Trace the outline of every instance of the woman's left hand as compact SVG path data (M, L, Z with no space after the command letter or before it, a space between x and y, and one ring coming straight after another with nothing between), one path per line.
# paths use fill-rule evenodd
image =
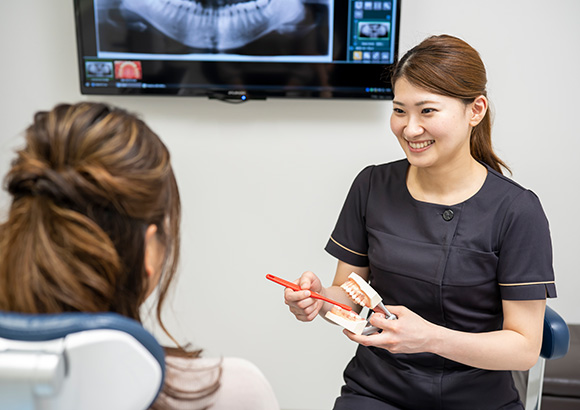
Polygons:
M372 346L382 348L394 353L414 353L429 352L430 343L433 342L437 334L437 326L429 322L405 307L401 306L387 306L390 312L397 316L397 320L388 320L382 312L375 312L369 319L370 324L378 328L382 329L382 332L372 334L367 336L361 335L357 335L345 329L343 332L352 340L364 346Z

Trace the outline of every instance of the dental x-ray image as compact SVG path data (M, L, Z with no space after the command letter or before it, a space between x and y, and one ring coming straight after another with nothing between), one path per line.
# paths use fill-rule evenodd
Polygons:
M107 53L174 54L234 54L252 56L309 55L330 55L330 18L329 0L95 0L95 15L97 20L99 51Z
M387 39L389 35L389 23L377 22L360 22L359 25L359 38L383 39Z
M85 63L85 67L87 76L92 77L97 77L108 78L113 76L113 67L111 62L90 61Z

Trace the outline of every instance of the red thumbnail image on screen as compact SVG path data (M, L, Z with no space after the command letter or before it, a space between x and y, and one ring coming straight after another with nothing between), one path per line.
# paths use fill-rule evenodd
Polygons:
M138 80L142 79L142 69L140 61L115 61L115 79L134 79Z

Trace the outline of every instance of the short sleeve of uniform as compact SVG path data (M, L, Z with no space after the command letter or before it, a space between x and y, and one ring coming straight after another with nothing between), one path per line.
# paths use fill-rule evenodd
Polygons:
M535 194L528 190L524 190L514 199L507 212L501 228L501 240L497 273L502 299L513 300L529 300L544 299L548 297L556 297L556 292L552 262L552 247L548 222L539 200Z
M331 236L325 248L326 251L338 259L349 264L356 266L369 266L368 253L368 236L366 228L366 211L369 192L370 181L374 166L369 166L362 170L355 179L351 187L339 216L338 220Z

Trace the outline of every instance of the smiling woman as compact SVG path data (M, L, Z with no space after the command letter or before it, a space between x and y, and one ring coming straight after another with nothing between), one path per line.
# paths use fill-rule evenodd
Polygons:
M485 115L475 118L478 122L472 125L469 147L472 155L475 159L484 162L496 171L501 173L503 168L510 170L507 166L493 151L491 139L491 113L487 104L487 77L485 67L477 51L460 39L450 36L443 35L429 38L407 52L401 59L393 71L391 78L394 84L400 79L421 90L430 96L449 97L464 103L466 107L476 102L486 105L477 107Z
M487 113L488 102L484 95L477 96L470 104L456 98L432 93L409 83L405 77L397 81L395 88L397 98L393 102L394 109L391 118L391 129L398 139L411 165L407 179L407 186L414 198L424 201L453 204L461 202L475 194L484 183L487 173L486 168L471 155L471 141L473 133ZM438 181L443 181L438 176L442 173L446 173L445 186L438 186ZM452 171L459 168L463 171L460 175ZM452 187L448 182L456 182Z
M388 320L382 312L375 312L368 321L380 331L370 335L344 331L348 338L360 344L355 355L344 372L345 383L335 403L335 410L362 408L372 410L409 408L459 410L484 407L492 409L523 409L510 371L528 369L538 360L546 298L556 296L548 222L537 196L501 174L506 167L492 150L485 68L476 50L458 38L444 35L430 37L404 55L393 70L394 97L391 127L406 155L406 159L365 168L355 179L326 248L339 261L332 287L325 287L313 272L304 272L298 281L301 291L285 290L285 299L292 313L301 321L311 321L318 315L324 316L331 307L309 297L310 290L343 303L350 303L340 286L353 271L369 282L379 294L396 320Z

